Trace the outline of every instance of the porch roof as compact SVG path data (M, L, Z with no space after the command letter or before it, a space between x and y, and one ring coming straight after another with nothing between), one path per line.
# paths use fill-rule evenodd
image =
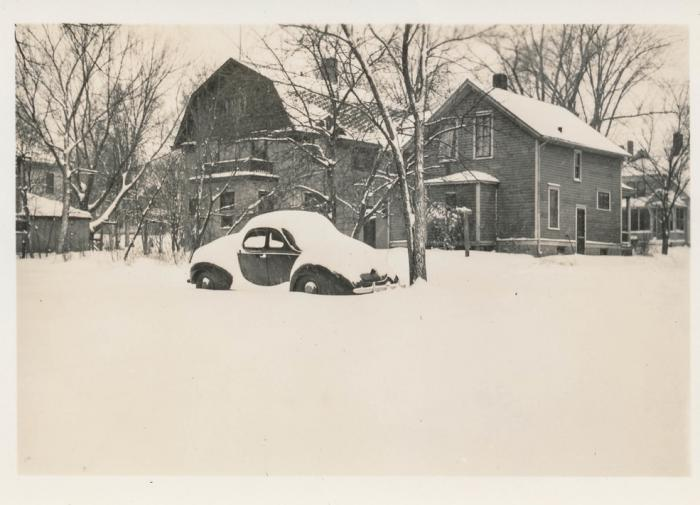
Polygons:
M467 184L485 183L486 184L498 184L499 180L495 177L489 174L483 172L471 170L463 170L465 171L458 172L443 176L431 178L425 181L425 185L444 185Z

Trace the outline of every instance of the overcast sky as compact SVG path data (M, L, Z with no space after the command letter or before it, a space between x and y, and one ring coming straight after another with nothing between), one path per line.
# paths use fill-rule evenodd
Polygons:
M273 44L281 38L281 29L274 25L148 25L132 27L134 31L143 37L157 39L175 47L182 63L187 63L188 72L192 77L205 68L214 70L230 57L258 63L263 63L269 59L269 54L259 40L264 37ZM664 67L662 72L659 76L679 82L688 81L688 27L674 25L654 25L650 27L671 43L663 55ZM637 136L641 125L639 121L632 121L625 125L619 124L611 134L612 140L620 144ZM652 106L651 101L661 99L654 96L656 90L649 86L640 86L627 100L628 106L636 105L640 100ZM467 77L475 78L465 68L464 73L455 73L451 85L454 89ZM473 44L471 49L487 60L493 54L487 49Z

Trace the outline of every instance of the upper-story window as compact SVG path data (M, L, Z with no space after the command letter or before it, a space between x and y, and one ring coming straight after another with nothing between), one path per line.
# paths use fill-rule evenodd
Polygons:
M267 160L268 158L267 142L264 140L251 140L251 157L258 159Z
M578 150L574 150L573 159L573 180L580 182L582 178L582 153Z
M441 121L438 126L438 134L437 138L438 148L438 161L449 160L454 160L457 156L457 119L453 121Z
M55 189L54 186L54 174L50 172L46 172L45 183L45 192L48 194L53 194Z
M491 112L477 112L474 123L474 151L473 155L474 159L489 158L493 157L493 116Z
M354 146L351 152L352 170L367 171L371 170L375 162L376 154L375 149L367 147Z
M604 210L608 211L611 210L610 196L610 192L606 191L598 190L597 193L597 210Z

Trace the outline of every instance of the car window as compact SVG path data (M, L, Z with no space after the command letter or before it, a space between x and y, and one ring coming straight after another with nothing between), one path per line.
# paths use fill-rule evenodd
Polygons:
M294 238L290 232L286 229L282 228L282 232L287 240L287 241L291 246L294 250L300 251L299 247L296 243Z
M246 236L243 243L243 247L247 249L261 249L265 247L267 232L265 229L254 229L249 232Z
M269 243L268 247L271 249L284 249L286 246L284 239L281 233L275 229L271 229L270 232Z

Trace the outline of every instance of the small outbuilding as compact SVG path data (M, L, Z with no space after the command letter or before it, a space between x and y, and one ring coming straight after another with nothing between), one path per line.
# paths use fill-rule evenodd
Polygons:
M29 217L20 209L16 216L16 253L23 256L29 253L51 253L57 250L60 231L62 207L62 202L27 192L27 205L29 212ZM68 251L83 251L90 249L90 233L89 224L92 217L90 212L70 207L67 243Z

